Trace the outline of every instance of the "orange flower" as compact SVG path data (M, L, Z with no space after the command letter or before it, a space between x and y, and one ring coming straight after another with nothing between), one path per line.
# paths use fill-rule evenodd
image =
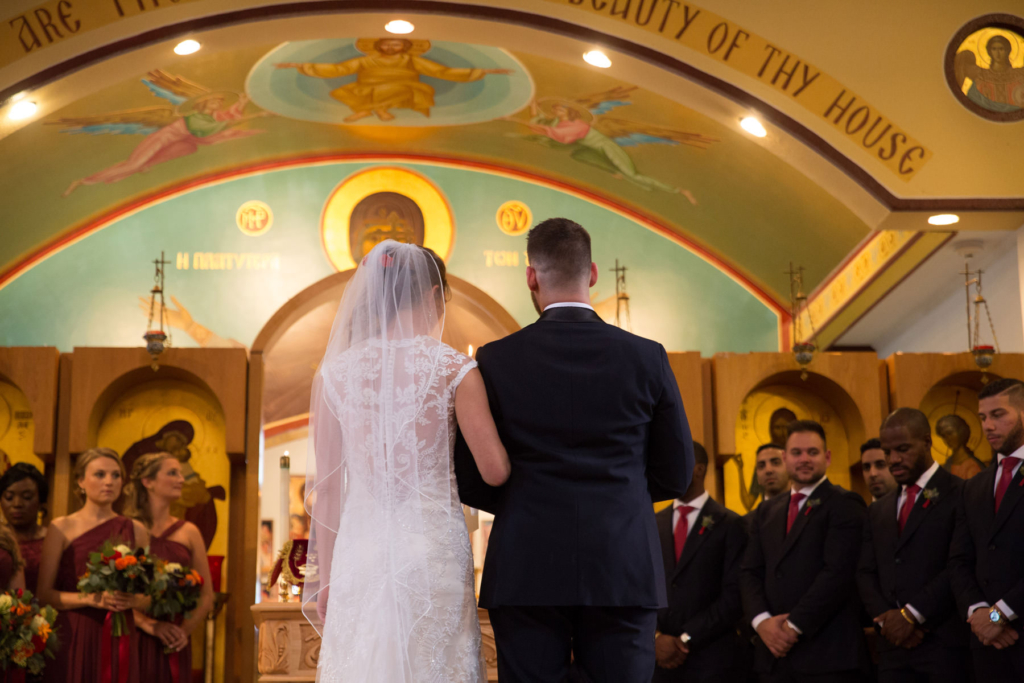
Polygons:
M119 571L123 570L130 566L136 565L138 560L133 556L129 555L121 558L115 561L115 568Z

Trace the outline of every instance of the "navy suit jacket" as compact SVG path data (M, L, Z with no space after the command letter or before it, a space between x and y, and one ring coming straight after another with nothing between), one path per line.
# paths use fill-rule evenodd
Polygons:
M462 438L456 445L455 466L462 503L495 513L482 580L480 606L487 608L506 606L613 606L658 608L666 605L665 578L653 502L680 497L688 486L693 466L692 442L678 387L663 346L604 323L591 309L571 307L548 309L537 323L479 349L477 358L498 432L511 460L511 476L501 488L486 486Z
M965 647L968 641L969 628L957 611L948 570L948 557L955 526L957 506L964 482L940 467L929 480L926 490L934 490L937 495L929 499L919 493L902 533L898 531L897 508L901 487L887 494L869 507L857 580L861 598L870 617L874 618L887 611L909 604L924 617L925 640L921 646ZM885 638L878 638L878 649L883 653L895 649Z
M743 645L738 629L742 614L739 580L741 562L747 539L746 522L738 515L709 497L698 516L694 528L689 530L682 554L676 562L672 506L660 512L657 517L668 587L668 607L659 612L658 630L673 637L686 633L690 636L690 653L677 678L733 672L744 663Z
M789 620L804 633L786 656L793 671L802 674L823 674L861 669L867 662L855 578L862 541L865 505L860 496L826 481L819 485L801 510L788 534L786 528L790 494L779 495L761 504L755 511L741 573L741 588L745 617L749 621L764 612L774 615L789 614ZM776 660L765 645L757 640L755 667L765 674L774 670Z

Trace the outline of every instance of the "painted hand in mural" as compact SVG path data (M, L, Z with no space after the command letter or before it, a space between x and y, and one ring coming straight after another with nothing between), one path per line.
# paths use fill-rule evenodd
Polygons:
M190 313L175 297L171 296L173 306L164 306L164 326L182 330L187 334L202 348L247 348L244 344L236 340L222 337L195 321ZM148 317L150 310L150 298L139 296L139 310Z
M244 121L273 114L263 111L252 114L244 114L249 101L247 95L226 91L213 91L180 77L154 69L142 81L153 95L166 100L169 104L91 116L63 118L45 123L60 126L69 133L128 135L145 135L144 140L133 150L128 159L89 176L74 181L62 195L66 197L81 185L117 182L158 164L195 153L200 147L251 136L264 131L237 127Z
M395 119L390 109L411 109L429 118L434 102L434 88L421 81L421 76L462 83L477 81L488 75L508 75L514 73L507 69L453 68L422 57L431 48L430 41L399 38L367 39L357 40L356 47L366 56L349 59L338 63L305 63L285 62L274 64L279 69L296 69L304 76L327 79L356 74L356 80L331 91L330 96L351 108L352 114L343 120L351 124L374 114L381 122Z
M704 149L718 140L698 133L692 133L615 117L606 116L608 112L618 107L631 105L630 94L635 87L617 87L607 91L574 98L544 98L530 103L530 121L513 118L507 119L528 127L535 135L529 139L553 146L570 148L572 159L596 166L618 178L628 180L647 190L655 189L683 195L693 205L697 204L695 197L686 189L672 186L640 173L625 147L653 144L677 145L682 144Z

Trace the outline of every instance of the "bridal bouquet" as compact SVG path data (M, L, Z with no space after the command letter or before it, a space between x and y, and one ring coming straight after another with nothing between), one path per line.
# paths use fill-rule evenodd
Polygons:
M146 593L152 598L150 613L155 619L171 622L179 625L192 614L198 605L202 594L203 578L197 571L177 563L154 559L154 573ZM177 671L177 652L170 648L164 648L164 654L174 654L175 658L172 662L172 669Z
M44 669L46 659L55 659L59 644L53 629L57 614L56 610L50 606L40 607L30 591L19 589L0 594L0 661L5 669L10 665L29 672L33 675L39 675ZM19 679L23 680L23 675L19 675Z
M197 571L174 562L167 562L157 559L154 563L154 574L146 593L152 598L151 615L156 619L166 621L180 621L188 618L198 605L202 593L203 579Z
M133 594L146 593L153 570L153 563L148 554L148 548L141 548L134 550L123 544L116 544L108 539L98 551L90 553L85 574L78 581L77 588L83 594L91 594L107 592L121 592ZM124 612L112 612L112 637L120 637L128 634L127 621Z

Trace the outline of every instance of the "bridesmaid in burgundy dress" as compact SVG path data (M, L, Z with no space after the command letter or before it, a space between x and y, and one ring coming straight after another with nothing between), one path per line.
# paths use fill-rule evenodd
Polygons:
M137 610L135 618L140 630L139 654L141 679L147 683L189 683L192 679L191 633L203 623L214 601L211 577L204 540L198 528L192 523L174 518L170 513L171 505L181 497L184 480L179 459L168 453L152 453L141 456L133 465L125 513L144 523L151 536L150 551L152 555L196 569L204 579L200 603L187 619L179 625L157 620ZM174 653L164 654L165 648L174 648Z
M0 525L0 591L9 590L14 590L25 587L25 580L23 567L24 563L19 552L18 545L13 533L7 528Z
M28 463L16 463L6 471L0 479L0 507L17 540L24 563L24 577L25 587L33 593L37 593L39 567L46 528L40 525L41 513L44 517L49 488L47 481L37 468Z
M104 448L93 448L78 456L73 475L77 485L76 494L83 505L77 512L52 520L44 543L39 578L39 600L59 610L57 625L62 650L56 660L47 663L43 680L54 683L115 683L125 676L123 669L127 664L127 681L140 681L137 654L137 637L132 618L132 607L145 607L148 598L118 592L82 595L77 590L78 578L85 573L89 553L98 550L106 540L113 540L134 547L148 545L148 533L142 524L116 513L112 507L121 495L124 477L123 466L117 452ZM105 626L114 612L126 612L130 635L122 658L117 639L111 638Z

